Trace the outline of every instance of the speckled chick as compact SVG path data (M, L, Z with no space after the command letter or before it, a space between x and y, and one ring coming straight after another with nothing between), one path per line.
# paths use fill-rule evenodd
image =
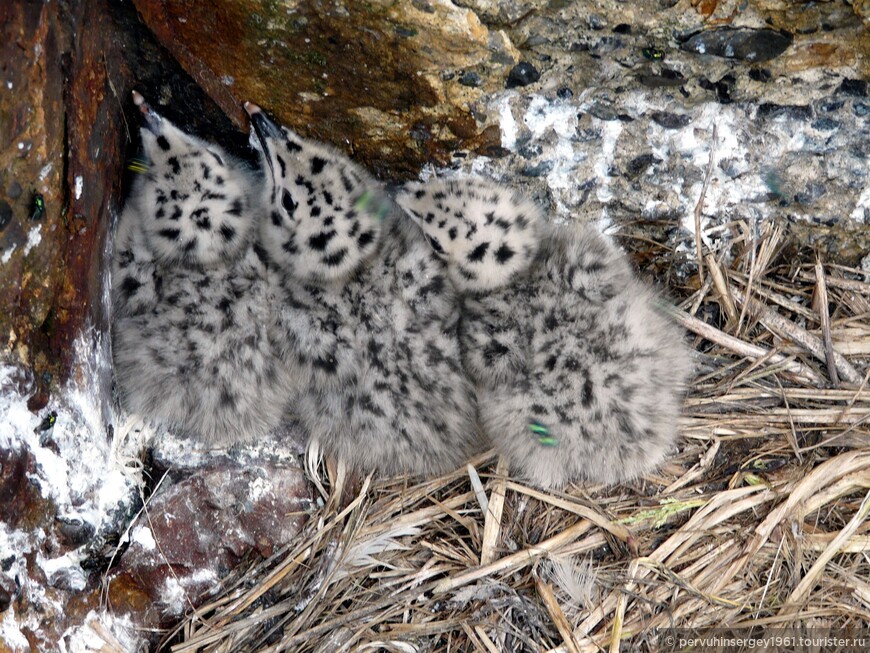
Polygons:
M155 424L197 439L210 446L228 445L265 435L282 422L287 389L293 382L292 368L284 362L283 330L273 309L279 302L279 277L267 268L257 253L256 239L264 212L260 209L261 183L249 169L220 148L184 133L152 110L136 92L133 98L143 115L142 148L147 161L136 165L138 173L116 229L112 284L113 308L113 353L116 382L123 407Z
M486 179L463 178L408 184L396 200L424 230L434 251L447 261L449 277L464 297L460 334L464 365L477 386L480 418L483 429L517 474L541 487L559 487L580 479L608 484L629 480L656 468L676 441L684 387L692 365L680 330L669 320L653 290L635 278L625 258L589 227L548 224L535 204Z
M418 228L405 218L375 180L343 155L324 145L302 138L288 128L276 125L256 105L246 104L257 138L261 144L267 175L266 200L271 206L269 218L262 223L261 240L270 260L282 271L285 293L283 320L299 364L308 367L308 388L291 405L315 440L358 471L405 472L429 475L452 470L478 449L473 388L462 371L457 334L458 307L443 264L431 251Z

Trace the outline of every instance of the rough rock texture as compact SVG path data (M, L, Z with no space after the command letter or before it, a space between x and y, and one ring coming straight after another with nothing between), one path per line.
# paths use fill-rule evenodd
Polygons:
M110 442L101 428L97 385L69 385L61 401L53 399L40 416L28 412L25 401L34 384L17 368L0 366L0 421L7 430L0 431L0 651L57 651L62 641L69 651L85 650L83 642L123 640L124 644L113 650L130 651L157 643L156 628L172 626L190 607L199 605L221 587L222 580L242 562L269 556L283 547L291 546L308 513L311 491L294 454L285 440L269 440L228 452L197 451L193 443L163 435L147 468L152 482L144 484L137 446L125 446L129 433Z
M526 60L540 71L540 80L487 97L471 107L484 124L500 125L502 156L456 159L452 168L492 175L524 189L552 207L555 219L595 220L628 233L680 245L687 265L675 267L684 277L693 270L694 212L713 153L713 163L702 212L702 240L712 248L728 234L731 222L777 220L787 224L793 246L819 246L828 259L854 264L870 250L870 170L868 159L870 35L850 6L841 3L723 2L562 2L525 13L505 30ZM514 3L485 3L505 10Z
M134 0L145 21L179 61L240 127L248 125L241 107L243 100L253 100L307 137L333 142L380 175L412 177L425 162L446 163L454 149L484 149L490 143L469 111L468 104L482 97L487 85L458 82L457 71L472 71L481 79L499 78L516 62L517 53L503 34L487 29L473 12L445 0L400 0L396 2L334 2L245 0L212 4L164 0ZM232 44L232 48L214 48L215 42Z
M129 613L138 625L150 628L170 626L193 605L198 605L221 587L220 580L245 559L255 555L269 557L281 546L290 545L303 523L308 503L308 484L298 466L267 463L243 465L225 458L198 468L194 474L166 488L154 497L129 534L131 543L109 575L107 597L116 614Z
M240 101L252 98L304 133L337 144L380 175L395 179L414 175L422 163L482 172L527 188L563 217L626 224L643 217L654 234L680 242L694 239L692 214L709 159L713 124L719 124L713 175L705 203L703 229L715 229L731 219L788 219L793 243L819 243L830 256L852 263L867 253L868 242L861 229L870 200L866 170L866 79L870 74L870 39L860 17L866 17L866 3L786 3L775 0L750 0L553 2L493 0L371 2L229 2L207 9L172 0L135 0L145 20L190 73L241 126ZM212 47L226 34L231 50Z
M52 359L58 352L47 345L52 327L52 305L63 282L67 232L62 218L64 199L64 124L55 117L62 115L64 106L61 55L67 46L58 8L51 3L3 3L0 7L0 330L2 347L6 357L34 367L40 380L58 370ZM38 197L44 199L44 211L37 211ZM36 402L45 404L46 392L44 388Z

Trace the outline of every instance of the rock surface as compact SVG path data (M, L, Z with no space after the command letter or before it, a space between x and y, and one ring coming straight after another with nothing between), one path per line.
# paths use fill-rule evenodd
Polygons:
M47 396L46 379L63 367L53 364L58 351L49 346L50 332L53 328L53 305L63 283L68 234L63 221L64 185L64 139L63 122L55 118L64 111L61 55L68 47L57 8L48 3L4 3L0 8L0 330L5 357L33 367L42 386L35 403L45 403ZM45 204L41 212L35 209L40 197Z
M155 496L130 532L130 544L108 576L106 595L116 614L130 614L138 625L148 628L170 627L192 606L198 605L221 587L220 580L244 560L255 555L270 557L280 546L289 545L303 524L308 504L308 484L298 465L261 463L243 465L226 458L199 467L195 473L165 488Z
M271 2L264 0L243 0L212 5L171 0L134 0L144 20L191 75L213 97L241 129L248 124L241 102L253 100L304 135L333 143L381 176L410 178L427 162L446 163L454 149L479 149L487 144L468 105L481 98L488 85L461 84L457 78L464 72L473 72L486 79L505 75L518 55L504 35L485 27L475 13L445 0L400 0L396 2ZM214 48L214 42L233 44L225 48Z
M160 433L152 463L146 467L154 481L146 485L139 456L142 439L122 423L110 442L101 426L96 384L68 386L62 400L53 399L42 415L33 415L26 407L33 386L19 368L0 367L0 419L9 431L0 435L0 651L57 651L61 641L72 651L73 643L89 639L108 644L112 638L126 642L120 651L148 649L159 641L159 629L173 626L182 615L220 590L222 580L242 562L270 556L280 548L292 545L306 518L311 502L309 484L285 438L231 451L197 451L196 444Z
M541 72L539 81L487 96L471 107L483 128L498 124L502 149L489 158L470 156L453 160L454 171L486 174L523 189L551 208L553 219L595 221L617 233L674 244L684 259L670 262L685 280L693 272L694 213L709 166L710 179L702 207L701 239L714 252L737 220L753 227L763 220L783 221L794 247L820 247L827 259L855 265L870 251L870 167L867 163L869 122L866 78L870 75L870 33L850 6L838 3L791 4L775 2L624 2L606 1L597 3L553 3L527 12L504 29L524 58ZM484 3L489 7L506 7L509 3Z

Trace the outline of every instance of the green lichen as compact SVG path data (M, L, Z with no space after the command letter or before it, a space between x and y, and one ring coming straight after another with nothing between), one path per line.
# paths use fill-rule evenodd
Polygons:
M707 499L680 500L673 498L667 498L660 501L660 507L643 510L629 517L619 520L618 523L630 525L650 520L653 520L653 528L658 529L666 523L674 516L682 512L703 506L707 503Z

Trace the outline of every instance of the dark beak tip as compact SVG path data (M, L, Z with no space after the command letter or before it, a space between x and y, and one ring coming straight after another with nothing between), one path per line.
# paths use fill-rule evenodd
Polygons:
M270 138L275 139L279 139L283 137L280 127L269 118L265 112L261 110L258 106L251 103L246 103L245 108L249 115L253 128L265 148L266 140Z
M159 133L162 118L152 108L141 94L133 89L132 96L134 104L139 110L142 116L145 128L155 134Z

